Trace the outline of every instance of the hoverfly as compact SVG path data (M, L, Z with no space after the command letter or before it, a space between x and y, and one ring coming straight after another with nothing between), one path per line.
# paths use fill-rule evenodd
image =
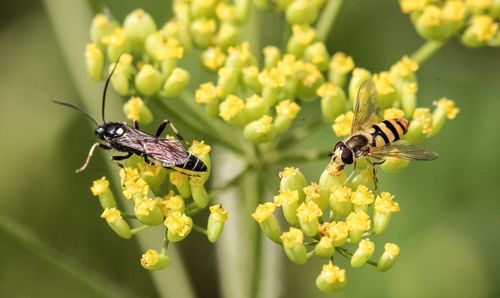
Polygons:
M367 157L368 162L371 164L374 174L374 179L376 184L375 169L375 165L385 162L385 157L391 157L409 160L432 160L437 158L438 154L415 144L409 144L399 141L407 131L409 126L409 121L403 118L396 118L376 123L378 100L377 91L373 80L367 80L360 86L354 107L354 115L351 130L351 136L344 141L338 142L335 146L332 155L332 161L338 165L338 169L342 170L346 164L354 164L354 169L356 166L356 158ZM369 158L375 159L375 162Z
M100 148L106 150L114 150L127 153L124 155L119 155L110 157L121 167L124 167L117 161L128 159L134 154L143 157L145 162L150 165L156 164L148 158L150 158L163 167L171 169L188 174L191 172L207 172L207 167L203 161L185 150L181 143L184 139L173 125L168 119L163 120L154 135L149 134L140 130L136 120L133 127L121 122L106 122L105 117L105 105L107 89L111 78L118 64L119 58L112 70L105 83L102 98L102 119L103 123L99 124L89 113L80 107L69 103L53 100L52 101L57 104L69 107L81 112L90 118L96 125L95 134L101 141L92 145L85 162L80 168L75 171L77 173L83 171L89 163L96 148ZM169 125L176 137L171 139L160 137L167 125Z

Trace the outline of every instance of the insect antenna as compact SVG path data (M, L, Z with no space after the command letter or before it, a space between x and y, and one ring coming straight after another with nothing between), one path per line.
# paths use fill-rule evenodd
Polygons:
M82 108L78 106L74 105L70 103L54 100L50 99L53 103L68 107L76 110L82 113L92 120L96 125L97 126L99 125L97 121L86 111Z
M122 55L123 54L120 54L114 66L107 79L105 83L105 86L103 91L102 100L102 119L104 123L106 123L105 118L105 105L107 89L109 85L110 81L111 78L118 65L120 59Z

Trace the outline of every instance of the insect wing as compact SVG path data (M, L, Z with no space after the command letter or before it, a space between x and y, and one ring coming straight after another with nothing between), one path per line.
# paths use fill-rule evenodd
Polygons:
M355 101L354 112L354 116L351 128L351 133L361 130L367 127L368 125L374 123L373 118L376 114L377 109L378 105L378 96L376 88L374 83L372 80L368 80L363 82L359 89L357 97Z
M415 144L399 143L393 143L386 146L380 147L372 147L368 155L378 158L391 157L409 160L432 160L438 157L437 153Z
M177 165L185 163L189 157L189 153L184 149L182 145L178 140L172 139L172 140L160 138L151 138L143 141L143 146L148 156L161 163L164 167L168 167Z

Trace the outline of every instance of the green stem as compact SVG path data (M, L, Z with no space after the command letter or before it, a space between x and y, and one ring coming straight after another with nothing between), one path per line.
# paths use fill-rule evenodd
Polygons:
M329 0L327 4L318 21L316 25L317 36L319 41L325 41L328 36L331 29L335 21L344 0Z
M416 51L411 55L411 58L420 64L427 60L428 59L440 49L447 42L445 41L435 41L429 40L424 44Z
M144 225L131 229L132 234L134 235L150 227L150 226L147 225Z
M351 260L353 253L352 253L346 249L345 249L341 247L336 247L336 251L338 251L341 255L345 257L346 259ZM373 266L376 267L378 266L378 264L377 262L372 260L368 260L367 263L368 264Z
M193 224L192 229L193 230L202 234L206 236L207 236L207 231L206 229L195 224Z
M260 294L260 287L262 283L260 278L261 274L262 262L262 249L263 251L262 242L262 234L260 229L255 224L256 234L254 241L254 266L252 274L251 287L251 297L258 297ZM246 172L252 174L249 181L251 181L251 190L250 198L255 207L261 200L264 191L262 177L263 177L262 173L258 172Z
M330 158L329 155L332 151L323 151L323 152L316 150L302 150L298 151L285 154L279 156L274 160L271 162L276 163L281 163L302 162L313 161L322 159L326 159Z
M44 260L50 264L84 284L101 296L110 297L123 297L129 291L121 285L113 285L113 281L108 280L98 272L84 266L73 258L58 251L44 242L31 231L14 222L14 221L3 216L0 216L0 233L30 252Z
M168 248L169 244L168 235L167 237L168 231L168 229L166 229L164 235L163 241L162 243L161 254L165 254L166 256Z

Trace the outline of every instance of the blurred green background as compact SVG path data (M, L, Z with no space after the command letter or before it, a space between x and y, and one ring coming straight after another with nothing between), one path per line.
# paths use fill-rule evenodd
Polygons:
M0 82L0 124L1 130L0 213L3 227L0 231L0 297L100 297L105 295L78 278L78 274L88 277L120 297L158 297L163 293L171 293L169 297L220 297L226 280L219 280L214 246L195 232L179 245L181 256L171 259L180 269L183 261L192 289L184 292L175 267L168 268L167 279L159 281L170 288L166 292L158 291L152 275L141 268L138 261L143 251L134 240L126 241L115 236L100 217L101 208L89 191L91 181L106 174L105 155L99 152L88 170L78 175L72 174L84 159L94 139L92 125L85 117L49 103L46 98L55 98L81 104L84 96L95 98L95 107L89 107L90 112L97 115L102 84L87 80L83 63L83 52L91 16L86 1L21 1L5 0L0 3L0 63L2 75ZM402 249L400 259L393 269L383 274L368 266L358 269L348 268L349 286L337 297L500 297L500 253L500 116L500 50L492 48L468 49L452 40L433 57L422 65L419 71L419 105L430 106L432 101L444 96L454 99L461 110L456 120L448 122L442 132L425 145L441 154L438 159L430 163L414 163L407 170L395 175L379 173L380 187L395 194L403 211L394 217L391 227L378 241L396 242ZM346 0L328 40L329 52L340 50L352 55L357 65L376 72L385 69L405 54L411 54L424 42L415 32L407 16L402 14L396 1L390 0ZM314 286L322 264L317 258L303 266L293 265L280 251L272 257L283 259L269 297L327 297ZM146 9L162 24L171 13L169 1L115 1L105 1L119 21L137 6ZM57 262L47 261L28 249L4 228L11 220L28 230L49 246ZM277 14L264 13L260 16L264 45L280 41L282 20ZM333 135L327 125L304 143L327 150L335 141L323 143ZM324 161L301 166L308 177L317 178L324 167ZM123 119L118 101L110 99L109 118ZM73 43L61 45L61 31L75 38ZM75 269L77 275L67 274L62 264ZM188 140L195 137L187 131Z

